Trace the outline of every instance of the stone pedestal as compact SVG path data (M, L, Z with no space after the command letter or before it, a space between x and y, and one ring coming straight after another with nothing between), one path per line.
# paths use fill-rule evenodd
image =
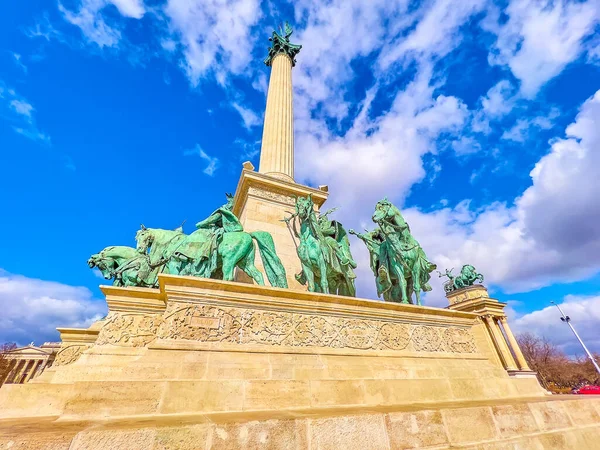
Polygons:
M63 329L66 349L78 342L90 346L72 357L57 360L56 365L26 385L7 385L0 388L0 448L127 450L202 449L322 449L481 448L595 448L600 427L600 399L547 398L535 378L511 378L495 358L488 332L478 314L196 278L160 275L160 289L102 287L109 309L108 317L87 330Z
M510 328L503 309L507 305L489 297L487 289L481 285L474 285L450 292L446 294L450 304L448 308L453 310L477 313L481 321L485 324L489 334L489 338L497 351L497 358L511 376L528 377L536 377L535 372L531 371Z
M240 220L246 232L250 232L259 230L271 233L275 243L276 252L281 260L285 269L289 288L296 290L305 290L308 288L296 282L295 275L301 271L300 261L296 250L297 240L283 220L295 211L295 198L311 195L317 208L320 208L327 198L328 194L325 188L317 189L252 171L250 166L246 165L242 172L236 191L233 211ZM239 270L235 280L245 282L253 282L243 273ZM256 266L264 273L262 262L257 255L255 262Z

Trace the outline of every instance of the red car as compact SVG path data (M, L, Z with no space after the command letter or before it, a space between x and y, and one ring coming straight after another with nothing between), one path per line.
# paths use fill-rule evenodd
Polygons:
M576 391L577 394L585 394L596 395L600 395L600 386L596 386L592 385L593 386L585 386L581 388Z

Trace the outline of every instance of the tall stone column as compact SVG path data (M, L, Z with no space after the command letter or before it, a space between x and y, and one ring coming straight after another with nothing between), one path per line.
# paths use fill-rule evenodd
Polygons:
M271 64L271 76L268 90L260 159L259 172L293 182L294 174L294 142L293 119L292 78L292 59L285 51L274 55Z
M317 189L294 182L294 147L292 70L296 63L295 58L302 46L290 43L291 29L287 22L284 27L274 31L269 39L272 43L267 58L263 61L271 70L268 90L259 168L258 172L254 171L254 166L249 162L244 162L234 201L233 212L238 217L246 232L261 231L268 231L273 238L276 251L285 269L289 288L306 291L306 286L299 283L295 277L302 269L297 253L297 242L286 222L282 221L294 211L296 198L311 195L317 210L328 198L328 186L321 186ZM241 271L237 271L235 280L242 282L253 282ZM255 266L264 273L264 269L260 258L255 258Z
M506 317L501 317L499 320L503 328L517 360L518 365L520 370L531 371L524 356L521 351L519 345L514 336L510 328Z
M272 43L265 64L271 67L271 72L268 90L259 167L259 173L265 174L288 181L294 181L294 140L293 117L292 78L292 68L295 64L295 57L303 46L291 43L289 39L293 31L286 21L285 27L273 32L269 39Z

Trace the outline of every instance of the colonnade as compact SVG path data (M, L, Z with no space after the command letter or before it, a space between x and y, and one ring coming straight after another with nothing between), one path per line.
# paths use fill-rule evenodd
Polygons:
M12 359L11 362L12 369L10 369L8 374L4 381L5 384L18 384L27 383L27 382L45 369L48 363L48 358L41 359L37 358L33 359Z
M490 314L486 314L481 316L492 339L504 367L508 371L531 371L519 346L507 322L506 316L498 316Z

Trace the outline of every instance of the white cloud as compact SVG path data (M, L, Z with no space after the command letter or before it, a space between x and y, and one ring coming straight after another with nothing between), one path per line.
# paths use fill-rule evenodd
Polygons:
M26 67L22 60L22 55L14 52L12 52L15 64L25 73L27 73L27 65Z
M484 2L475 0L456 3L443 0L427 3L415 10L409 1L393 2L381 0L367 2L358 0L348 1L337 0L323 4L306 1L295 2L296 17L306 17L306 26L297 39L304 47L298 58L299 62L293 73L295 93L297 179L330 184L331 203L342 206L341 216L370 217L370 209L379 198L387 194L402 202L412 186L424 178L423 155L437 152L436 141L441 133L454 133L461 129L467 116L466 106L456 97L433 94L439 83L432 81L434 63L460 43L459 27L481 8ZM331 119L338 121L349 118L349 104L343 98L355 74L351 62L372 55L378 56L373 71L375 82L368 90L348 131L330 130ZM411 64L417 71L401 92L395 92L394 83L406 75L401 69ZM375 113L370 106L378 95L392 100L389 110ZM396 64L400 66L395 70L389 69Z
M185 150L184 152L184 156L191 156L195 155L199 157L206 162L206 165L202 172L209 176L213 176L215 172L219 166L219 158L209 156L200 146L201 145L197 144L193 149Z
M45 13L41 19L37 19L34 25L29 28L25 30L25 35L31 38L37 38L41 37L47 41L49 41L54 38L60 40L64 39L62 35L51 23L47 13Z
M359 116L355 124L343 138L326 135L319 138L308 132L300 134L297 139L301 164L298 171L299 179L308 179L316 182L329 184L331 188L331 202L348 211L340 214L366 217L370 217L370 209L385 191L401 202L413 184L421 180L425 175L422 159L423 154L435 151L434 141L442 131L451 132L461 128L467 114L465 105L456 98L443 96L432 97L433 87L429 85L429 75L426 70L402 92L398 94L389 112L375 121L362 123Z
M145 8L142 0L81 0L77 11L73 11L65 7L59 2L59 8L65 20L78 27L89 42L97 44L100 48L107 47L114 47L121 41L121 32L117 24L111 25L106 22L105 12L105 8L111 5L115 7L121 15L128 18L137 19L142 18L145 12Z
M239 138L234 141L234 146L240 150L240 160L245 161L250 160L254 158L259 154L261 146L261 140L253 141L249 141Z
M419 20L414 30L407 35L402 33L384 48L379 62L382 70L386 70L397 61L403 61L408 54L417 57L443 56L455 48L462 36L458 31L459 27L463 24L474 14L482 10L485 5L485 0L465 0L458 2L451 0L438 0L425 5L416 13L414 18Z
M502 134L501 139L514 141L515 142L524 143L529 137L530 132L536 129L540 129L544 130L551 129L554 124L554 120L559 116L560 112L556 109L552 109L548 115L544 116L536 116L529 118L522 118L518 119L511 129L506 131Z
M500 120L512 111L519 97L513 85L507 80L502 80L487 91L486 95L481 97L479 102L480 107L475 113L471 125L472 131L487 134L493 132L489 122Z
M183 50L183 58L182 65L192 85L198 85L202 77L213 74L222 85L229 74L241 74L252 59L253 44L256 37L251 30L261 16L259 0L168 0L163 10L168 20L171 33L171 39L180 43Z
M406 219L428 255L441 268L457 267L467 263L474 264L486 277L487 282L501 286L508 291L526 291L562 281L566 282L584 279L600 271L600 204L597 200L600 196L600 184L593 181L600 179L600 129L597 125L600 121L600 90L583 104L576 119L567 129L565 138L552 141L550 152L538 161L531 173L532 185L516 200L513 208L499 202L474 211L463 203L456 207L425 213L413 208L404 211ZM435 302L441 302L441 291L437 291Z
M479 142L472 137L463 136L459 139L454 141L451 143L453 149L457 155L466 155L470 154L475 153L481 150L481 146Z
M17 113L30 119L32 112L34 108L31 104L24 100L13 99L10 103L11 108Z
M560 320L561 314L553 304L538 310L533 311L517 318L511 324L514 333L530 332L536 335L546 337L568 354L585 356L584 350L580 345L568 325ZM597 331L600 327L600 295L588 296L576 296L568 295L560 305L566 315L571 318L572 324L590 351L600 353L600 335Z
M56 327L86 327L106 314L106 305L103 301L95 300L91 292L86 287L75 287L55 282L40 280L12 274L0 269L0 342L15 342L21 345L34 341L39 344L45 341L57 341L59 337Z
M13 127L13 130L17 133L33 141L36 141L47 144L50 144L51 140L48 135L40 131L34 127L27 128L17 127Z
M491 64L508 65L512 72L521 82L521 91L525 97L533 97L545 83L560 73L566 65L578 58L584 49L582 42L592 31L600 16L600 4L594 0L579 2L564 0L511 0L505 12L509 19L502 24L494 21L487 21L488 29L497 34L497 39L489 58Z
M232 102L232 106L240 115L243 121L244 127L249 130L253 127L257 126L262 125L262 119L254 111L243 106L236 102Z
M14 89L8 86L0 79L0 111L4 108L7 112L6 116L12 124L12 129L17 133L29 139L43 143L50 144L50 137L45 133L38 129L34 115L35 109L31 103L23 97L18 94Z

